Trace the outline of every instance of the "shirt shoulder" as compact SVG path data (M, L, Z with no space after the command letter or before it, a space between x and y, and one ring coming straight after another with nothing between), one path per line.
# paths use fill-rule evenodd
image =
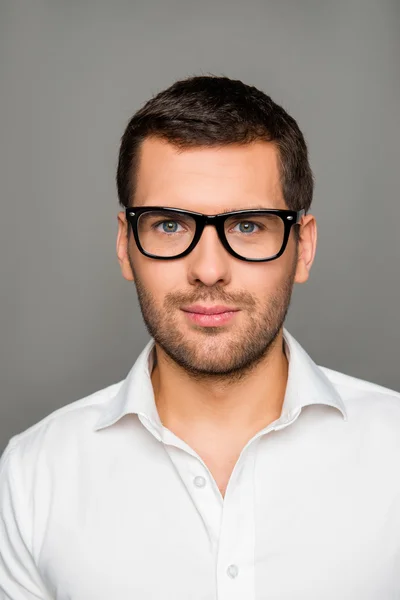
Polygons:
M40 451L40 447L44 446L48 449L55 449L61 445L63 441L74 439L78 441L84 433L91 432L103 409L104 404L116 395L125 380L121 380L86 396L71 402L53 411L21 432L13 435L9 440L3 455L11 454L17 446L21 452L28 456L33 450Z
M371 426L372 424L377 431L383 428L384 431L391 431L398 437L400 425L400 393L387 387L324 367L320 366L321 371L325 374L340 396L344 404L350 420L355 424L358 424L361 428L365 425Z
M391 389L369 381L361 379L355 377L323 366L318 366L328 378L334 386L346 396L360 396L366 399L383 399L383 397L396 399L398 402L400 399L400 392Z

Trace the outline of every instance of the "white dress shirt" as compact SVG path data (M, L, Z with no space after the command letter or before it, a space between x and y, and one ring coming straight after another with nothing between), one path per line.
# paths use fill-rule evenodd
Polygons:
M64 406L9 440L0 462L0 599L20 600L43 599L72 600L388 600L400 599L400 393L316 365L296 340L284 329L284 337L290 367L281 417L259 432L245 445L235 466L223 499L207 466L191 447L162 425L156 407L150 375L153 363L153 339L145 348L124 380Z

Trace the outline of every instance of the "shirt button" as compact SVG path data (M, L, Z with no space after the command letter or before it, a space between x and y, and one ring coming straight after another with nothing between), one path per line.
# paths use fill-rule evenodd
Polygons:
M206 485L206 481L204 477L200 476L196 476L194 479L194 483L197 487L201 488L205 486Z
M235 565L233 564L228 567L227 572L228 576L232 578L233 580L238 574L238 567Z

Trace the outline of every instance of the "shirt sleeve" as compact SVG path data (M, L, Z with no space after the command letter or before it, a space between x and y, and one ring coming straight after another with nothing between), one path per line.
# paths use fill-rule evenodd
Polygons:
M26 527L29 523L28 502L27 493L22 486L21 467L17 451L11 439L0 458L0 600L53 600L42 580L29 547L29 542Z

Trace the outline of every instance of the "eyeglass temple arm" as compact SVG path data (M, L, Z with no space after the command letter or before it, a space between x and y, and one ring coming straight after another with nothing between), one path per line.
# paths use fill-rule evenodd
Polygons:
M299 211L298 211L297 215L296 224L299 224L303 216L305 216L307 210L303 209Z

